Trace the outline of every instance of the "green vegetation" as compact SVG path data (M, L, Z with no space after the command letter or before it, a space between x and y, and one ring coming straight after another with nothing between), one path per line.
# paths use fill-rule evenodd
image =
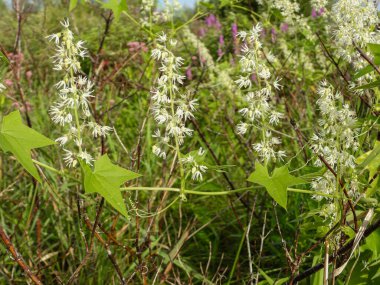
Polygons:
M219 0L201 1L193 8L182 8L177 1L125 0L95 1L14 0L0 3L0 278L0 284L347 284L378 284L380 279L380 146L379 123L380 101L380 38L378 10L372 0L314 0L306 1L284 0L252 1Z

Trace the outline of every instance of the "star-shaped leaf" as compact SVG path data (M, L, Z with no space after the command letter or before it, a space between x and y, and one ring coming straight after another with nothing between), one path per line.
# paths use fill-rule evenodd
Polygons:
M23 124L19 111L14 111L3 118L0 128L0 148L5 152L11 152L26 170L36 179L41 183L41 179L31 158L31 149L38 148L54 144L55 142Z
M303 179L290 175L288 170L286 166L274 169L272 177L269 174L267 168L260 164L261 163L255 162L255 171L251 174L247 180L264 186L272 198L281 206L286 209L287 205L287 189L289 186L306 183Z
M114 164L113 165L107 155L103 155L95 162L94 167L94 171L86 164L83 162L80 163L84 172L84 188L86 193L98 193L119 212L126 217L128 216L124 202L121 193L120 189L120 185L127 181L134 179L141 176L140 174L136 173L120 167Z

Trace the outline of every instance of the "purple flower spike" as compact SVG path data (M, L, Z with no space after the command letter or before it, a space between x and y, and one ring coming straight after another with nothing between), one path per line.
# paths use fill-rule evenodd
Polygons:
M222 27L221 23L219 21L215 15L213 14L211 14L205 18L205 23L207 27L212 27L218 30L220 30Z
M191 72L191 67L188 67L186 70L186 76L189 81L191 81L193 79L192 70Z
M263 28L260 35L263 39L267 34L267 32L265 28Z
M223 27L222 26L218 19L216 19L215 22L215 27L218 31L219 30Z
M231 27L232 36L233 40L233 45L234 53L235 55L239 54L239 50L238 37L238 27L236 23L233 23Z
M214 26L216 22L216 18L214 14L210 14L210 15L206 17L205 22L208 27L210 27Z
M198 33L199 37L204 37L206 34L206 32L204 28L202 26L200 29L199 27Z
M286 23L281 23L280 28L281 31L285 33L288 31L289 27L290 26Z
M318 16L317 12L313 7L312 9L311 16L312 18L316 18Z
M271 38L273 43L275 43L277 38L277 32L273 27L271 30Z
M236 23L233 23L231 27L232 37L235 39L237 37L238 31L238 27Z
M219 45L222 46L223 46L225 42L224 41L224 37L225 36L221 35L219 37Z
M217 53L217 54L219 58L223 56L224 53L221 48L218 48Z
M323 7L321 7L318 13L319 16L322 16L324 14L325 10L325 8Z

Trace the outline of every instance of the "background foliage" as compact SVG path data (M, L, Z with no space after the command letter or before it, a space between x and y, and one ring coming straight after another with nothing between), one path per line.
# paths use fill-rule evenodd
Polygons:
M379 179L379 96L377 74L371 66L360 72L338 55L336 46L330 32L328 16L313 16L309 1L298 1L310 29L284 25L284 16L278 11L252 1L215 0L198 4L194 9L186 8L177 13L173 24L179 28L175 36L180 43L174 52L184 58L185 86L194 90L199 105L190 124L195 133L183 146L184 154L202 146L207 152L205 162L209 169L201 182L188 182L186 186L190 191L219 192L238 190L227 195L199 195L187 193L187 201L181 201L174 191L130 190L121 191L130 217L121 216L108 202L98 216L100 196L85 193L78 176L64 167L62 152L57 146L48 146L31 152L33 158L54 168L45 169L37 164L43 183L38 183L16 162L17 154L0 152L0 224L25 262L44 284L257 284L279 284L292 283L299 278L301 284L323 284L323 266L311 274L306 271L324 260L326 251L326 234L342 237L338 243L331 241L329 255L335 268L344 263L350 251L342 251L356 236L352 212L347 214L347 221L332 228L321 214L322 203L312 198L311 181L329 171L326 166L316 167L312 162L319 158L310 146L311 137L319 127L320 112L316 106L318 83L325 78L339 91L358 116L357 126L360 130L359 148L353 153L361 170L359 180L368 192L355 206L358 222L361 227L369 209L374 209L374 215L365 235L344 271L335 281L339 284L379 284L380 232L378 223ZM19 109L26 125L52 139L59 137L60 128L52 124L48 113L56 94L54 84L60 80L49 59L54 53L54 47L45 37L60 30L59 22L68 16L76 38L85 41L90 54L82 63L83 72L95 82L95 99L90 103L95 118L116 130L105 142L106 151L111 161L142 176L127 183L126 187L142 186L174 188L179 186L179 170L170 163L155 156L152 152L155 123L150 113L151 97L150 90L159 74L158 65L150 58L157 34L171 29L170 23L158 23L148 27L139 26L141 2L137 1L27 1L15 0L12 5L0 1L0 45L4 61L0 66L0 77L7 88L0 98L1 117ZM260 20L264 29L261 39L266 52L272 51L278 60L271 65L271 72L282 79L283 88L275 94L276 108L285 114L278 132L287 155L283 162L268 163L269 175L250 146L258 139L255 131L243 136L235 131L241 115L237 112L244 106L241 92L234 83L239 74L239 49L231 27L236 24L239 31L248 30ZM0 284L24 284L30 280L2 243L0 249ZM213 62L211 66L205 62L183 27L184 23L207 49ZM360 98L350 87L350 83L364 75L367 70L376 78L357 85L363 92ZM373 64L379 64L379 47L365 45L363 53L373 52ZM92 140L93 148L99 153L103 152L101 138ZM285 179L271 181L277 174ZM209 24L211 14L217 21Z

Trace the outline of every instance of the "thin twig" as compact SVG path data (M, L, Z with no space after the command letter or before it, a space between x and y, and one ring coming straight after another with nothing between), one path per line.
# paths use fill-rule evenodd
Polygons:
M306 278L322 269L324 266L324 262L322 262L312 267L307 269L303 272L298 275L293 279L294 283L298 282ZM336 254L334 254L330 260L331 262L335 257L343 255L347 252L353 247L354 243L354 239L352 239L352 240L338 250ZM363 239L367 237L373 232L379 228L380 228L380 218L379 220L374 223L374 224L367 228L363 236Z
M2 241L15 260L29 277L34 283L38 285L42 285L43 284L37 276L33 273L29 267L25 262L22 257L14 246L10 239L7 235L2 227L0 225L0 237Z
M340 75L344 80L347 85L350 85L350 83L347 77L346 76L339 67L338 63L335 60L331 54L328 50L318 33L316 33L317 36L320 42L322 47L325 52L326 57L332 62L338 71ZM359 96L360 100L369 108L371 109L372 107L364 98L363 96ZM376 114L375 112L374 114Z
M353 42L353 44L355 48L359 53L361 57L367 61L374 69L380 76L380 71L379 67L374 64L374 63L370 58L361 48L357 46L355 42Z

